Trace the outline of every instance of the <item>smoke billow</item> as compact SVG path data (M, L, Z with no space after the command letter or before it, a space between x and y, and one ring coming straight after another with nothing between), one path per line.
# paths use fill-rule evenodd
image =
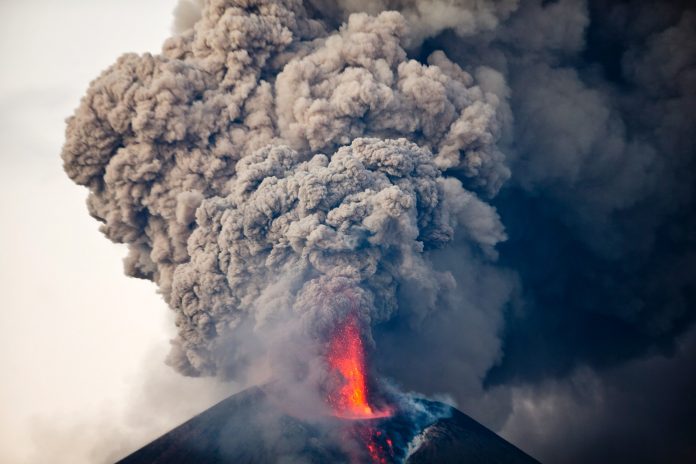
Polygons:
M319 338L356 309L367 325L385 322L397 309L395 294L398 283L417 285L438 292L443 280L421 255L425 249L439 247L451 240L453 230L448 205L463 199L468 194L459 184L446 186L430 152L404 139L388 140L359 138L330 156L318 154L308 159L286 146L269 146L241 159L236 166L236 175L229 183L229 196L205 199L196 211L196 228L188 240L189 261L177 267L174 273L170 303L179 316L178 323L182 336L173 357L184 372L211 374L233 368L227 344L237 330L246 330L246 320L251 318L256 332L265 333L263 328L277 323L278 313L284 309L291 312L306 334Z
M90 189L88 208L110 240L129 244L126 274L154 280L177 316L178 338L174 340L169 362L185 374L242 378L261 361L285 355L292 340L308 339L319 347L330 330L353 312L360 318L366 340L372 342L370 327L389 321L398 310L397 293L402 285L420 293L419 313L435 312L438 296L456 284L450 273L436 271L427 253L451 242L458 230L490 257L504 234L495 212L473 192L493 196L510 174L496 143L501 134L501 96L476 85L474 78L440 52L432 53L425 64L408 58L401 42L408 26L398 12L352 15L340 31L328 31L322 23L308 16L299 2L235 2L207 1L197 23L165 43L163 55L126 55L94 81L76 114L69 121L63 156L69 176Z
M351 13L364 12L375 15L388 10L399 11L407 21L410 27L409 35L406 39L408 44L416 45L425 38L432 37L445 30L450 30L461 36L467 36L486 31L494 30L518 8L519 0L372 0L340 0L336 1L316 0L310 0L310 4L314 5L321 13L321 17L326 21L338 23L348 18Z
M357 317L374 366L403 386L431 394L448 393L485 422L513 436L526 436L540 457L553 456L556 448L516 429L530 405L518 403L523 396L542 404L550 384L554 395L586 372L608 393L625 363L656 352L668 355L695 320L694 123L686 114L696 105L696 11L681 3L560 1L276 0L180 0L172 36L159 55L124 55L92 83L75 115L69 119L63 158L68 176L89 188L88 207L109 240L128 244L127 275L153 280L177 317L178 334L168 362L186 375L213 375L236 379L253 378L270 369L274 377L315 387L326 382L320 360L329 333L348 316ZM568 455L603 461L611 445L588 453L569 451ZM676 442L664 456L694 454L687 444ZM558 424L562 408L544 420Z

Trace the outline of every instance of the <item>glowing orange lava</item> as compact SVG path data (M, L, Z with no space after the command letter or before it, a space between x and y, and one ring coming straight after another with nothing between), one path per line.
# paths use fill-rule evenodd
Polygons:
M340 384L328 397L338 416L370 417L374 412L367 401L367 389L365 375L365 367L364 350L359 328L355 317L350 316L343 325L338 328L331 339L327 358L330 368L341 375Z
M359 419L370 419L391 416L391 411L374 411L368 401L368 393L365 370L365 355L358 322L354 316L349 316L342 325L338 327L330 340L327 357L328 363L331 370L340 374L339 384L329 395L328 399L337 416L346 418Z
M370 405L367 383L365 355L360 328L357 318L353 315L347 318L333 333L328 347L327 360L330 372L336 374L328 397L328 401L337 417L354 420L365 420L382 418L392 416L392 409L376 410ZM372 423L356 422L353 432L358 439L365 444L367 453L372 462L378 464L388 464L393 462L394 453L391 439L384 436ZM350 462L364 462L359 456Z
M391 439L383 436L382 432L374 429L368 429L369 436L367 442L367 448L372 462L380 464L388 464L392 462L394 456L393 443Z

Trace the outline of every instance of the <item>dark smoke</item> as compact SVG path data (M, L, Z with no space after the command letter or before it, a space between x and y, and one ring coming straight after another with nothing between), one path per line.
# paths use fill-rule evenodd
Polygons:
M169 362L186 374L258 379L286 364L318 357L327 329L357 307L376 368L404 387L430 394L446 393L488 425L526 442L539 458L562 462L675 460L696 456L696 449L680 431L693 429L693 418L673 412L664 417L665 428L646 428L671 439L638 441L630 453L616 452L611 443L629 443L631 415L660 422L659 411L693 408L695 401L682 385L693 385L691 370L661 367L686 365L691 356L696 303L695 124L690 114L696 106L696 11L685 2L513 1L419 0L262 1L182 0L177 8L175 36L166 42L161 55L126 55L94 81L69 125L63 157L70 178L90 189L89 208L109 239L129 245L126 273L153 280L176 313L179 332ZM545 436L524 433L525 419L538 418L553 426ZM586 422L572 423L582 406L614 413L588 413ZM304 382L319 383L323 373L309 363ZM650 388L652 372L662 378L666 388ZM572 431L591 440L565 440ZM604 441L586 430L607 431ZM596 396L576 394L577 389L590 389ZM538 412L556 397L550 412Z

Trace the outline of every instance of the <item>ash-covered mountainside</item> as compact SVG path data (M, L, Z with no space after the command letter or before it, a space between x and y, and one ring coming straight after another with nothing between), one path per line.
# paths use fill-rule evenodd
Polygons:
M326 423L326 418L313 420L300 420L278 411L276 402L262 388L254 387L227 398L121 460L116 464L152 464L161 463L174 464L273 463L325 463L370 462L370 456L359 456L360 449L337 448L334 433L346 433L345 420L333 419L333 426ZM430 417L442 416L442 411L447 411L446 417L418 424L413 415L397 413L390 418L368 421L354 421L357 432L367 422L370 429L377 430L376 434L393 444L394 448L381 462L440 463L533 464L537 461L463 413L441 403L420 399L416 402L424 408L421 418L426 416L425 411L435 411Z

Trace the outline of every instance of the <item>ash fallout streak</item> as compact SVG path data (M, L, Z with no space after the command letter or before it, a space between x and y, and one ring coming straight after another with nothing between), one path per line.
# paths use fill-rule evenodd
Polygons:
M646 3L627 2L615 7L577 1L376 1L209 0L179 2L176 33L157 55L124 55L93 82L68 125L62 156L68 176L89 189L88 208L110 240L129 245L126 274L152 280L175 313L178 333L167 361L185 375L215 375L252 384L272 380L306 417L387 415L402 398L393 384L430 394L447 392L490 424L515 436L520 394L544 397L548 382L570 382L584 366L602 383L604 372L645 354L658 355L684 344L693 322L694 262L693 122L679 117L694 101L694 12L680 4L663 4L652 15ZM560 455L547 444L529 439L538 454L570 463L575 456L602 460L603 447ZM694 453L694 448L677 439L673 453Z

